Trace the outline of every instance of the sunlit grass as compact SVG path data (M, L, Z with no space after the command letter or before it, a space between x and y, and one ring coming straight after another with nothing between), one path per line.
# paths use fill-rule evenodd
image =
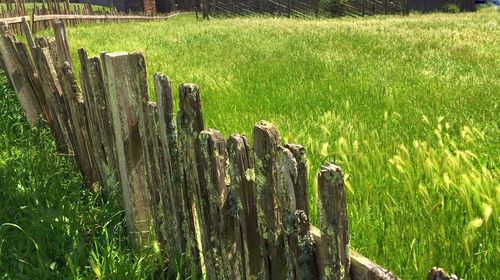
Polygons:
M307 147L311 187L310 204L315 205L315 175L321 162L330 161L342 166L346 178L352 247L406 279L424 279L429 268L440 265L466 279L495 279L500 277L498 269L499 244L500 161L500 14L494 10L484 10L477 13L450 15L442 14L374 17L361 19L307 20L264 18L225 19L197 22L192 15L157 22L79 26L68 30L72 48L83 47L95 56L104 51L143 51L146 55L150 76L156 71L168 74L175 82L195 82L201 86L206 124L228 135L234 132L251 134L253 124L262 119L270 120L279 127L284 141L303 144ZM117 268L119 263L110 263L107 272ZM102 252L93 257L99 261Z

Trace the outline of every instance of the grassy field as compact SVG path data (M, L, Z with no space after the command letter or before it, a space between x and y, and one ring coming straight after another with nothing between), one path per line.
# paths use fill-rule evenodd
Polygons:
M274 122L280 129L284 141L303 144L307 148L310 168L311 206L315 205L315 174L321 162L330 161L341 166L346 174L351 237L353 248L398 274L403 279L423 279L431 266L441 266L466 279L500 279L499 262L500 144L500 14L494 10L485 10L477 13L450 15L441 14L400 17L375 17L360 19L302 20L255 18L196 21L192 15L157 22L82 26L68 29L72 48L83 47L96 56L101 51L143 51L146 55L150 76L156 71L167 73L175 82L195 82L201 86L206 124L227 134L235 132L250 134L254 123L262 119ZM14 97L8 94L1 101L2 126L0 141L0 199L2 203L0 224L5 223L0 230L0 275L5 268L7 278L42 271L61 277L88 278L103 276L119 279L123 272L141 279L158 274L155 251L133 256L124 239L122 223L123 215L112 199L107 202L80 189L81 181L66 159L57 157L45 130L29 130L20 120L18 109L11 109ZM60 212L49 213L53 207Z

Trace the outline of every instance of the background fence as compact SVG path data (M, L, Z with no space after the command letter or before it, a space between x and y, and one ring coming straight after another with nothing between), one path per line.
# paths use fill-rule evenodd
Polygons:
M367 0L202 0L205 16L235 15L262 14L293 17L306 17L322 15L326 15L338 17L343 16L363 16L389 14L407 14L412 11L423 12L428 12L441 11L449 4L454 4L462 11L471 11L475 10L474 0Z
M407 13L407 5L406 0L351 0L347 1L339 0L324 1L320 0L203 0L204 12L206 16L211 15L235 15L258 14L264 14L294 17L306 17L326 14L332 16L361 16L379 14L402 14Z
M138 14L118 12L115 8L110 8L102 7L96 8L88 4L84 4L74 5L70 4L68 0L61 0L45 1L41 3L26 3L22 0L15 0L11 2L7 0L4 6L0 6L0 24L9 24L15 33L22 33L23 21L29 22L32 31L37 32L51 27L54 20L61 20L68 26L84 23L113 22L136 21L144 21L165 19L171 16L149 16L142 14Z
M80 66L80 81L77 80L64 25L60 20L53 23L55 39L39 37L35 41L24 21L28 45L15 41L7 26L2 26L0 32L0 50L7 73L30 123L37 124L41 118L45 119L61 152L73 155L87 185L94 191L110 188L118 182L121 187L130 241L139 247L154 234L166 258L183 253L211 279L398 279L395 275L356 253L350 250L348 222L342 169L326 162L318 171L319 229L309 224L309 218L306 153L302 145L281 143L277 128L265 121L258 122L253 128L253 146L245 136L233 134L227 140L219 131L205 127L199 86L184 83L179 86L179 112L174 117L173 90L169 77L158 73L154 75L156 102L150 102L145 59L142 53L102 53L100 57L89 57L83 48L78 50ZM432 270L429 279L443 279L440 270Z

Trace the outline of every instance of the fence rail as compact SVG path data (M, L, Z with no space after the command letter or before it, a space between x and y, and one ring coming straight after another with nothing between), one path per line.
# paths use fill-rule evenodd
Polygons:
M53 24L55 39L41 37L34 40L25 21L21 23L26 34L28 45L15 40L7 26L0 27L0 52L5 63L5 68L29 122L35 125L41 117L46 120L60 151L74 155L74 162L80 169L87 185L94 190L113 187L117 181L121 187L130 241L137 246L144 245L149 235L154 234L167 258L183 252L210 279L399 279L392 273L350 250L345 190L342 169L326 162L318 172L319 217L320 227L315 229L309 222L306 152L302 146L295 144L283 144L275 126L265 121L258 122L253 128L253 146L244 135L234 134L226 139L216 130L205 127L199 86L183 82L179 87L179 112L174 116L173 90L170 78L157 72L154 76L155 102L150 100L145 59L142 53L102 53L100 57L89 57L84 49L78 49L80 64L80 82L77 81L63 22L55 20Z

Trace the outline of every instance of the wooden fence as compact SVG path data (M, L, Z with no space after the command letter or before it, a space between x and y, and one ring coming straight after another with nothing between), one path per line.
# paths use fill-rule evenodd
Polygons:
M36 32L50 28L54 20L61 20L68 26L84 23L114 22L135 21L145 21L165 19L173 15L154 16L150 16L142 14L138 14L118 12L115 8L95 9L90 4L74 5L70 5L69 0L59 0L45 1L41 3L30 3L33 8L30 15L24 0L15 0L11 2L6 0L5 6L0 6L0 24L9 24L12 31L19 34L23 33L22 28L22 21L30 22L32 32Z
M45 118L61 151L72 153L88 185L95 189L110 187L115 178L121 185L130 239L138 246L148 237L150 227L156 228L156 235L166 255L171 256L184 252L199 263L204 273L211 279L234 279L259 278L286 279L290 278L313 279L335 275L335 279L347 279L352 258L361 259L349 252L349 238L342 171L336 166L325 163L318 175L321 215L321 231L311 228L308 221L307 192L307 172L304 148L297 144L281 145L278 130L271 124L263 121L255 125L253 150L246 137L236 134L225 140L221 133L204 127L199 87L193 84L182 84L179 89L180 103L176 122L173 113L173 92L170 80L162 74L154 74L156 102L150 102L144 56L139 53L103 53L100 58L89 58L84 50L79 50L81 82L77 83L64 26L59 20L54 25L55 39L39 38L35 40L27 33L29 46L14 40L6 26L2 27L0 50L23 109L31 123L36 123L39 116ZM382 270L367 268L366 260L352 262L354 271L363 275Z
M407 9L406 0L399 0L395 1L387 0L351 0L347 1L339 0L324 1L318 0L202 0L205 17L224 15L237 15L260 14L294 17L305 17L316 16L322 14L327 14L331 16L360 16L380 14L403 14L407 13Z
M84 49L79 49L80 81L76 80L75 70L63 22L56 20L53 24L55 39L40 37L35 40L25 24L28 45L15 41L8 26L0 26L0 50L6 70L29 122L35 125L42 118L46 120L60 152L74 155L74 162L80 169L87 185L94 191L113 187L117 181L121 187L129 238L138 247L145 244L152 233L156 237L166 258L183 253L210 279L398 279L395 275L356 253L350 249L344 181L341 168L325 162L318 173L319 217L320 228L316 228L309 223L306 153L302 146L295 144L282 144L276 127L265 121L258 122L253 128L253 146L244 135L234 134L226 139L216 130L205 127L203 116L200 90L197 85L184 83L179 86L179 112L174 117L173 90L169 77L158 73L153 76L156 102L150 101L145 59L142 53L103 53L98 57L89 57Z

